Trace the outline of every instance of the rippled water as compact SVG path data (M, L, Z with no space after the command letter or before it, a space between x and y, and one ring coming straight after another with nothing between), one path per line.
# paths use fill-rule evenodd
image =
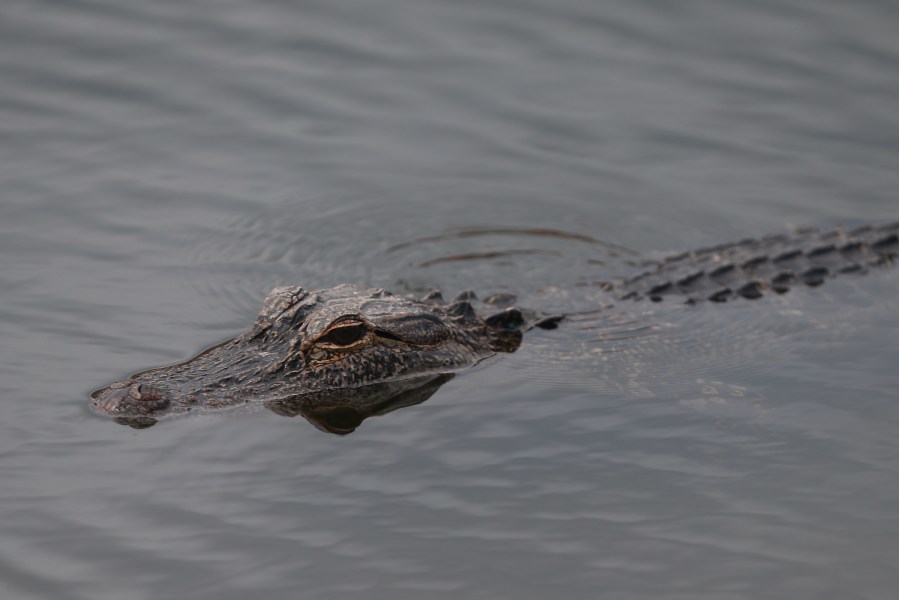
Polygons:
M896 220L899 210L899 13L890 2L600 3L579 1L159 2L12 0L0 7L0 518L0 595L4 598L735 598L893 598L899 582L899 440L897 269L753 302L687 307L635 305L597 313L587 283L629 270L639 257L783 230L787 224L833 226ZM354 434L341 438L266 411L181 419L139 432L89 413L89 391L141 368L177 361L250 325L266 292L277 283L316 288L345 282L418 290L512 291L536 309L586 312L555 331L531 332L520 349L450 381L425 403L366 421Z

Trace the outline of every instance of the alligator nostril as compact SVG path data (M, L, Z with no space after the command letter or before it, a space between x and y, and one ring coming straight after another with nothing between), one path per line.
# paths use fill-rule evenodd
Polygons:
M104 390L100 390L94 398L93 402L94 406L102 411L109 413L114 413L122 403L126 396L124 388L111 386Z

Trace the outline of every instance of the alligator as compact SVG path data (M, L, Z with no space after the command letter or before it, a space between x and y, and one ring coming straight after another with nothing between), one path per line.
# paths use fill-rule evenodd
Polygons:
M437 290L421 297L395 295L388 291L345 284L313 292L296 286L277 287L269 293L252 328L181 363L143 371L91 393L92 409L134 429L152 426L162 417L250 404L261 405L283 416L302 415L323 431L341 434L352 432L365 418L424 401L454 374L499 353L515 352L522 340L522 332L534 328L555 329L565 317L516 308L514 295L496 294L479 301L473 292L465 292L446 302ZM891 265L899 253L899 222L886 225L862 227L847 231L807 229L700 249L641 263L635 275L595 284L613 303L677 301L691 303L755 300L769 293L782 294L797 286L818 286L829 278L859 275L871 269Z

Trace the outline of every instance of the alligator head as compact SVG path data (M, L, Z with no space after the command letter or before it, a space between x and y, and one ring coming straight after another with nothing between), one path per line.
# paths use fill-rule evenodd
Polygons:
M520 345L522 316L518 310L510 307L486 319L477 315L466 297L445 304L435 293L422 300L394 295L383 290L344 285L311 293L299 287L278 287L268 295L252 329L213 347L182 363L143 371L92 393L91 406L96 411L135 428L151 427L161 417L202 409L215 409L252 403L262 404L281 415L303 414L319 426L320 414L329 414L328 406L346 407L348 400L365 419L366 406L371 407L370 414L383 413L391 398L418 397L410 391L421 387L428 391L420 401L426 398L447 379L437 377L475 364L497 352L513 352ZM344 391L355 390L349 397Z

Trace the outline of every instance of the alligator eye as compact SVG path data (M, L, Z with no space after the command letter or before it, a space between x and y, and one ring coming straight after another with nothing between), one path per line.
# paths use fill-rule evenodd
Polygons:
M320 343L332 344L336 346L349 346L361 340L367 333L366 327L362 324L357 322L337 326L316 340Z

